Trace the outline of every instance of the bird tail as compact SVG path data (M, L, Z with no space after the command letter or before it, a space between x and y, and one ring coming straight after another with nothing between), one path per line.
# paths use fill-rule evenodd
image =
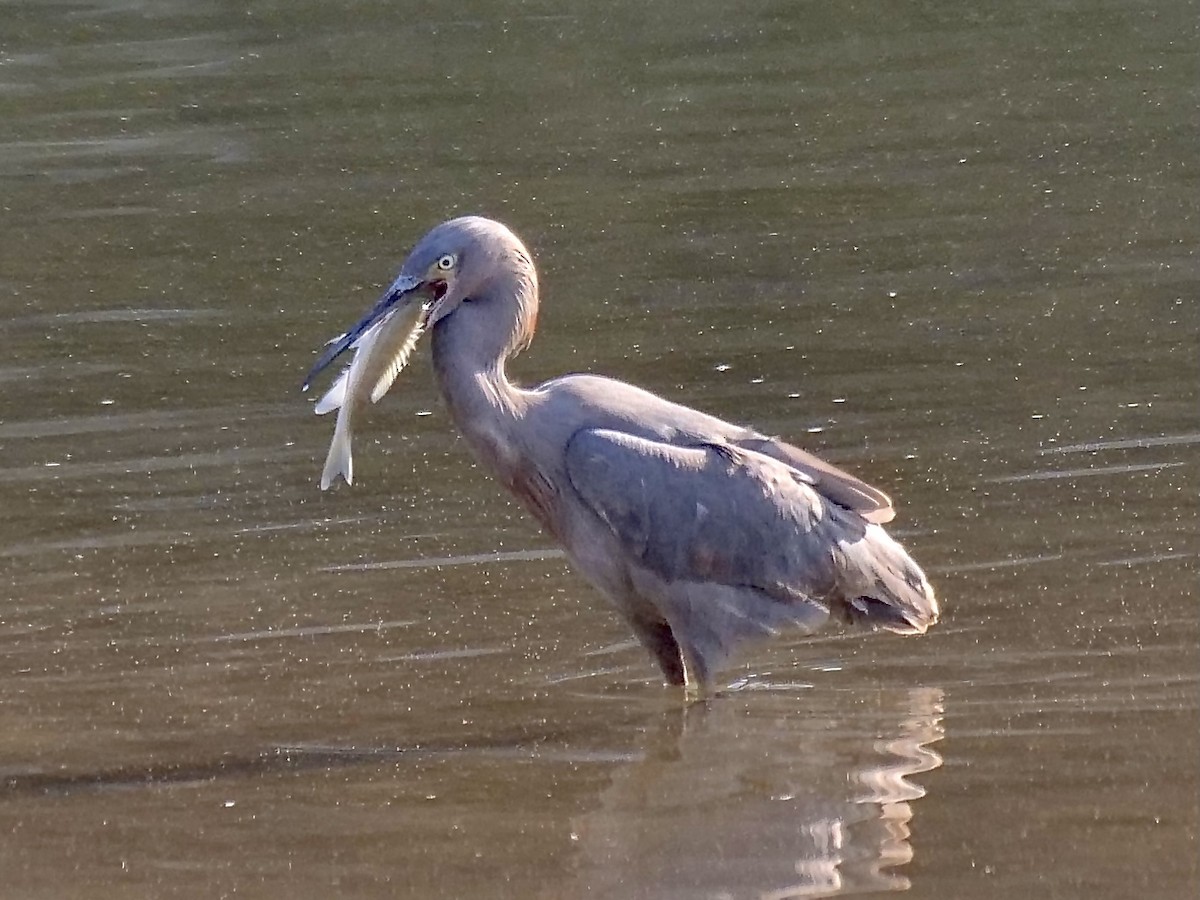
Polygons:
M903 634L921 634L938 621L940 610L937 599L923 572L900 545L879 526L870 524L861 540L839 546L845 558L845 577L841 589L842 601L837 611L848 621Z

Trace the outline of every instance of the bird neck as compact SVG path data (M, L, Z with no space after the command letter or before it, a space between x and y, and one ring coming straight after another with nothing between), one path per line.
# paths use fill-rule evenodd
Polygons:
M506 375L506 362L530 343L536 323L538 303L536 271L523 250L507 258L496 274L471 290L470 299L463 300L458 307L435 323L431 337L434 368L449 410L481 463L508 480L520 465L525 454L520 423L529 404L529 394L512 383Z
M433 354L434 368L448 409L457 426L467 440L479 461L505 478L519 461L520 447L516 427L527 406L526 392L509 380L505 369L508 353L479 354L479 343L470 342L464 334L452 328L435 327L433 335Z

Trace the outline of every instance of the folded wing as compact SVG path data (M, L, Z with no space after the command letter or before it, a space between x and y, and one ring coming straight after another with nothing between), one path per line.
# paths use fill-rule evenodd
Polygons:
M753 449L717 443L676 446L610 430L586 429L576 433L567 446L566 463L571 484L585 504L609 527L636 573L633 581L663 609L673 629L716 663L740 640L793 625L811 631L832 613L899 632L924 631L937 617L937 604L921 570L881 528L819 493L810 474Z

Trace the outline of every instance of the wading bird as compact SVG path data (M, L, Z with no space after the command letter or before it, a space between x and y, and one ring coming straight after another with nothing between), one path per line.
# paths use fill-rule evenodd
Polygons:
M433 367L449 411L480 463L500 480L562 546L573 565L618 608L660 667L667 681L695 694L709 690L716 670L739 644L793 627L811 632L832 616L903 634L922 633L938 619L938 603L921 569L881 527L895 515L889 498L877 489L788 443L677 404L620 381L588 374L565 375L527 390L509 381L505 364L532 341L539 304L538 279L529 251L506 226L483 217L462 217L438 225L418 243L383 296L349 332L331 341L305 380L304 388L343 351L354 348L354 358L316 406L317 413L339 412L321 483L326 490L339 475L352 482L351 439L355 414L387 392L423 331L431 331Z

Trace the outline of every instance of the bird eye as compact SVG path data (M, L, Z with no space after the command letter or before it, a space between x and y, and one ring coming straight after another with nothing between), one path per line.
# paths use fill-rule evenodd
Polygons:
M451 254L445 254L439 258L436 264L437 268L444 271L452 269L456 262L455 256Z

